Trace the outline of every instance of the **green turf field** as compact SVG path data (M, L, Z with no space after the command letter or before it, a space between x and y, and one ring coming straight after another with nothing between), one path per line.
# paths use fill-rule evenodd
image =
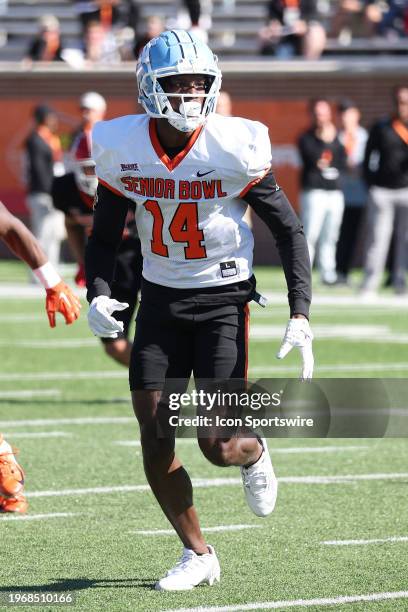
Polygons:
M129 400L126 372L104 355L87 328L85 310L76 325L67 328L60 319L57 329L49 330L42 299L17 299L11 295L0 298L0 429L20 451L20 460L25 469L30 508L26 519L0 515L1 568L0 573L0 599L9 591L75 593L75 610L149 611L216 607L223 610L300 609L319 610L408 611L408 451L406 439L278 439L269 443L280 486L276 509L268 519L258 519L247 509L237 468L220 470L205 461L192 441L180 442L179 453L196 482L195 499L203 527L220 529L208 533L208 542L216 547L222 570L221 583L213 588L201 587L183 594L162 594L151 587L179 557L181 550L177 537L154 531L170 529L146 485L137 444L138 433ZM316 376L325 377L408 377L408 329L406 312L399 303L360 304L351 289L317 290L312 322L315 333ZM283 301L274 301L266 310L252 306L250 376L297 377L300 358L292 353L280 364L274 357L287 320L287 309ZM282 274L262 269L258 274L259 289L282 297ZM0 291L3 284L26 279L26 269L20 264L1 263L0 268ZM48 611L58 607L44 604L40 608Z

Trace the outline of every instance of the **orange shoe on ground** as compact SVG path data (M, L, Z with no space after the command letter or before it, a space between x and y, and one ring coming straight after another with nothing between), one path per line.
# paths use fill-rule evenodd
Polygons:
M22 469L16 461L12 447L6 442L0 433L0 496L8 498L18 496L22 491L24 484L24 473Z
M21 513L25 513L28 508L28 502L23 494L19 494L14 497L7 498L0 496L0 513L10 512Z

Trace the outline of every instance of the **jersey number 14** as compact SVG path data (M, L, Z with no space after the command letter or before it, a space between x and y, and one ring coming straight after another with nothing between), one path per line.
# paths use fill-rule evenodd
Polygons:
M186 243L184 250L186 259L201 259L206 257L206 251L205 247L202 243L204 239L204 232L198 228L198 211L196 202L179 203L179 204L169 225L168 230L174 242ZM161 209L156 200L147 200L144 204L145 209L153 215L153 223L151 245L152 252L163 257L169 257L168 251L168 247L163 241L163 229L164 221Z

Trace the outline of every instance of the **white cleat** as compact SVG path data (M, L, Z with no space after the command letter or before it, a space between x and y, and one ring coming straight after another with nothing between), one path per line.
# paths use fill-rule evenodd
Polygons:
M241 466L240 469L243 482L246 499L251 510L259 517L264 517L270 514L273 510L275 506L277 496L278 482L275 475L265 438L258 438L263 447L263 451L261 456L256 463L248 467Z
M200 584L207 584L211 586L216 582L220 582L220 566L214 548L208 544L209 553L198 556L192 549L184 548L182 556L180 560L175 567L168 571L166 576L159 580L155 586L155 590L166 591L183 591L192 589Z

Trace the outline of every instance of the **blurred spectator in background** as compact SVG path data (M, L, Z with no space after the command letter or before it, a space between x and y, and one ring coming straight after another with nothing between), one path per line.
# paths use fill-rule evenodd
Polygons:
M259 36L262 55L272 55L282 59L286 59L296 56L302 56L308 59L319 59L324 49L326 41L326 32L320 21L319 4L318 0L270 0L267 5L268 11L268 24L260 30Z
M7 31L1 27L0 28L0 47L1 47L7 44L8 34L7 36ZM8 8L8 0L0 0L0 17L1 17L7 14Z
M81 121L76 131L74 132L72 141L71 154L75 146L75 140L81 138L84 132L90 144L91 140L91 131L96 122L103 120L105 116L107 106L105 98L97 92L90 91L82 94L79 100L79 107L81 115Z
M153 38L157 37L164 31L165 25L164 20L159 15L154 15L147 18L144 32L140 36L136 36L134 48L134 57L138 58L144 46Z
M339 140L336 127L332 118L332 110L328 100L320 98L311 101L310 106L312 117L312 127L302 135L299 141L299 149L303 165L301 180L301 213L305 234L308 244L311 263L313 265L315 257L317 243L319 243L318 265L322 282L329 285L335 284L337 280L336 267L336 249L344 208L344 198L340 186L340 173L345 168L346 154L343 146Z
M84 54L86 62L93 64L102 63L114 64L115 63L120 63L121 59L116 38L111 30L107 29L98 21L89 21L86 26L84 42Z
M232 103L231 96L225 91L221 91L217 100L216 113L225 116L232 116Z
M341 43L345 45L350 44L353 37L369 37L374 35L376 26L381 17L381 13L375 3L365 0L342 0L335 4L335 11L332 20L331 35L338 38Z
M85 286L84 253L86 238L86 224L81 216L87 209L89 216L92 211L93 197L97 188L93 189L93 181L95 177L94 164L90 163L91 139L91 132L95 123L104 119L107 107L105 99L98 92L86 92L81 97L79 102L80 110L82 116L80 125L74 133L70 150L70 158L67 165L69 172L63 177L54 179L53 190L53 198L57 208L65 212L65 224L69 246L74 257L78 264L78 268L75 278L76 283L80 286ZM77 195L69 205L69 198L73 192ZM67 214L68 209L77 209L75 214ZM73 185L77 185L77 189L72 189ZM75 203L79 201L81 205Z
M371 10L372 20L377 24L376 29L377 34L388 39L393 39L408 36L408 4L407 0L389 0L386 2L381 2L377 0L377 2L368 2L367 10Z
M28 194L27 201L30 214L32 231L40 243L50 262L54 265L58 265L60 253L60 245L65 236L64 219L62 213L54 209L51 196L51 189L54 176L61 176L64 172L62 147L57 132L58 121L56 113L49 106L41 105L34 109L35 127L27 139L25 144L27 157L28 181Z
M407 248L408 224L408 86L401 86L394 89L393 96L395 111L393 115L374 124L370 131L364 159L364 174L370 189L369 212L370 231L362 287L362 294L376 293L381 282L393 229L396 214L399 220L395 225L395 241L393 257L392 284L397 293L405 293L406 287Z
M31 41L24 61L26 64L35 61L42 61L46 62L59 61L63 61L62 55L63 51L60 36L60 25L58 19L52 15L44 15L38 20L39 31L36 37Z
M408 33L408 4L407 0L343 0L337 4L337 9L333 17L332 24L332 34L338 37L343 44L350 44L353 37L362 37L381 36L390 39L406 36Z
M340 177L340 185L344 195L345 207L337 249L337 282L347 284L348 276L351 266L365 205L366 205L368 196L367 188L362 175L362 169L368 133L360 124L361 113L358 107L352 100L344 99L339 104L341 127L339 134L339 139L346 151L346 168Z
M75 10L77 14L81 24L84 35L89 23L96 21L101 23L106 29L110 29L113 25L117 23L120 17L120 10L119 5L122 4L119 0L96 0L92 1L72 0L75 6Z

